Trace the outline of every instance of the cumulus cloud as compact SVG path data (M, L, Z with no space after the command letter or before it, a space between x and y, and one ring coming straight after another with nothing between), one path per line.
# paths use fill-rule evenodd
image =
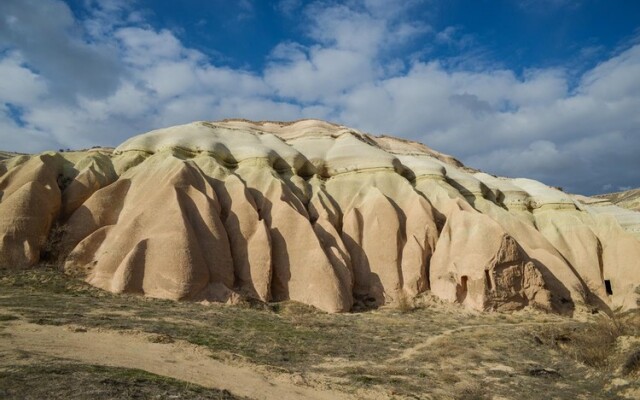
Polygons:
M639 186L640 150L640 45L631 43L583 74L575 84L564 66L515 72L485 62L472 68L453 60L406 56L400 49L419 42L427 46L457 46L462 57L476 55L472 39L456 26L438 32L411 17L416 1L353 0L346 2L321 1L315 2L282 1L277 5L282 13L300 12L304 39L299 42L285 41L274 47L262 70L250 71L217 64L204 54L185 45L172 30L150 27L142 13L129 9L127 1L89 1L86 16L78 17L60 0L6 0L0 3L0 146L7 150L38 151L48 148L86 147L97 144L117 145L131 135L164 126L197 120L236 117L289 120L304 117L329 119L374 133L390 133L421 141L441 151L451 153L470 165L499 175L531 177L576 192L591 193L611 188Z
M95 5L86 21L77 21L66 4L59 1L18 2L10 0L1 4L3 37L1 44L5 51L0 57L0 71L4 79L0 83L0 137L3 148L19 151L38 151L48 148L86 147L97 144L116 145L136 133L168 125L188 122L200 119L213 119L231 116L288 119L299 117L302 106L275 101L268 96L272 91L262 78L246 71L213 65L202 53L184 46L174 33L168 30L157 30L129 15L126 3L111 1ZM54 48L50 53L24 43L48 34ZM38 27L45 19L58 21L49 28ZM3 35L20 25L20 34ZM104 68L96 68L95 63L103 64ZM67 48L60 55L55 52Z
M20 106L29 106L38 100L47 90L46 85L40 77L25 66L25 62L20 53L13 51L6 54L4 58L0 61L0 76L3 76L0 80L0 102Z
M271 59L264 73L265 81L281 96L303 102L324 102L335 101L337 96L369 82L373 82L401 69L405 66L401 60L389 57L390 50L402 45L412 39L430 31L430 27L421 23L402 19L410 8L411 2L365 0L358 2L336 3L316 2L307 6L303 12L304 20L307 25L306 35L313 40L314 45L306 46L292 42L282 43L272 50Z
M0 46L7 46L19 49L21 56L44 75L50 77L50 83L59 96L71 96L77 93L90 96L103 96L112 92L118 84L119 68L114 50L108 45L93 43L86 40L81 28L66 4L55 1L19 0L0 1Z

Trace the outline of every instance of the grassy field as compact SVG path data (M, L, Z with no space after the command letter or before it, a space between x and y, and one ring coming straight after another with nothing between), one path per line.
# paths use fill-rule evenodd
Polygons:
M468 312L454 305L442 304L425 294L414 306L390 307L360 313L328 315L297 303L221 305L206 305L159 300L127 295L113 295L91 287L54 269L38 268L19 272L0 271L0 340L4 340L1 326L20 321L38 324L148 333L151 341L166 343L182 340L210 349L216 359L232 364L255 365L281 373L299 377L301 382L318 382L357 397L367 389L388 398L443 399L603 399L636 398L640 397L640 314L636 312L609 316L601 314L584 316L584 320L570 319L526 309L512 314ZM192 386L143 372L72 363L64 360L40 360L35 366L26 362L16 367L0 357L0 398L9 396L17 386L21 398L39 398L40 393L50 393L52 398L132 398L130 390L137 390L137 398L166 398L163 392L183 398L233 398L231 394ZM84 396L78 393L70 397L54 384L61 372L80 387L92 388ZM38 391L28 382L41 381ZM105 386L104 380L118 384Z
M56 398L74 400L90 399L95 400L122 399L185 399L202 400L206 399L227 400L241 399L225 391L203 388L172 379L151 374L138 370L78 364L53 359L47 360L40 359L37 365L24 365L8 367L0 373L0 399L12 398L26 400L36 400Z

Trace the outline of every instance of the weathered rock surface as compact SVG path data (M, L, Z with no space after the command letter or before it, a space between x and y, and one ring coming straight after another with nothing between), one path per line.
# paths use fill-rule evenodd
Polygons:
M614 206L609 200L572 196L533 180L496 177L463 166L458 160L417 143L386 136L374 137L346 127L315 120L284 123L233 120L217 122L200 122L153 131L130 139L115 149L24 155L0 152L0 268L24 268L55 257L67 271L83 275L89 283L105 290L180 300L232 301L243 295L264 301L297 300L330 312L377 306L430 290L439 297L473 309L507 311L530 306L568 314L586 305L635 308L640 298L640 213Z
M595 197L589 197L573 195L590 213L607 215L613 217L626 232L630 233L640 240L640 189L625 192L599 196Z
M12 158L4 162L6 171L0 178L0 264L16 268L23 268L37 263L46 240L53 223L59 214L61 206L61 193L57 177L62 169L61 156L45 154L35 157L21 156Z
M640 211L640 189L637 188L624 191L594 196L596 198L605 199L618 206L624 208L636 211Z

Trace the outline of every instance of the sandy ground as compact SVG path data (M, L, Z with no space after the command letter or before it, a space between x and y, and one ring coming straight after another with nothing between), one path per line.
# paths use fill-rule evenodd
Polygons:
M280 374L265 370L257 366L241 365L231 365L211 358L211 350L181 341L170 343L153 343L149 341L151 335L144 333L125 333L99 329L94 329L39 325L16 321L4 325L2 333L6 335L0 339L0 357L6 361L19 360L21 352L60 358L91 364L115 367L135 368L159 375L173 378L210 388L225 389L236 395L249 397L253 399L280 400L289 398L322 399L348 399L353 397L326 388L308 386L301 382L294 382L297 377L287 374Z

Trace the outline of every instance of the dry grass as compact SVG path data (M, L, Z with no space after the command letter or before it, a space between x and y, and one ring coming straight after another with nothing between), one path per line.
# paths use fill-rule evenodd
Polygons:
M212 349L216 358L233 362L239 360L294 374L319 376L333 387L358 395L360 389L372 390L390 398L480 399L498 397L513 398L619 398L606 385L614 376L614 368L595 367L605 360L612 362L603 354L579 355L586 347L598 351L596 342L614 346L620 335L634 335L634 316L625 314L613 321L603 317L584 323L531 310L508 314L467 312L457 306L442 304L426 296L415 303L397 304L368 312L329 315L295 302L268 304L246 302L243 306L203 305L150 299L137 296L113 295L91 287L51 268L16 272L0 271L0 317L0 327L16 318L40 324L78 326L92 328L141 331L153 334L150 340L160 343L183 340ZM637 358L628 357L629 377L637 373ZM531 371L555 371L551 373L535 373Z
M572 358L585 365L601 371L612 371L621 367L622 360L626 360L624 369L630 371L634 370L639 362L636 358L640 360L640 351L627 354L618 352L619 337L631 337L640 338L640 315L637 311L623 313L617 310L609 314L599 314L590 321L577 327L570 328L554 326L539 330L540 337L542 341L568 355Z
M453 397L457 400L483 400L491 398L486 391L484 386L480 382L474 381L476 382L458 382L453 385Z

